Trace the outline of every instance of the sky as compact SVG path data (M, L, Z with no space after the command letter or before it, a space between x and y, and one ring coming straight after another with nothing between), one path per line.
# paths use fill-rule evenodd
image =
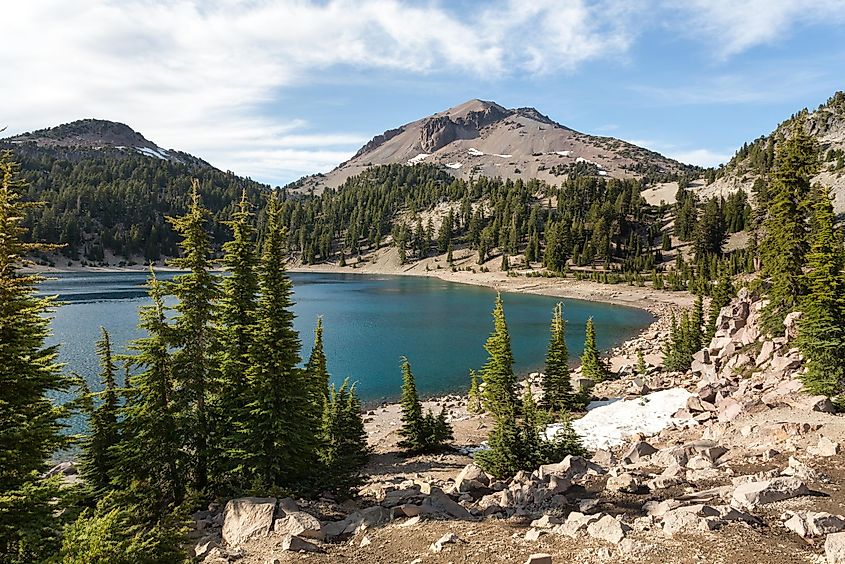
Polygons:
M30 0L3 5L4 30L0 33L0 126L10 135L90 117L125 123L160 146L189 152L224 170L279 186L309 174L329 171L380 132L476 98L494 101L507 107L532 106L562 124L584 132L622 138L687 163L711 167L726 161L742 143L768 133L781 121L805 107L814 108L845 87L845 0L502 0L498 1L302 0L213 0L203 1L109 0Z

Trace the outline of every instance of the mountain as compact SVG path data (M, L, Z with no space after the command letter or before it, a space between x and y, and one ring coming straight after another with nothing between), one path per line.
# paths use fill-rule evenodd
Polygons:
M44 255L35 259L47 264L66 259L94 264L157 261L163 257L176 256L178 239L167 223L165 217L183 214L188 206L192 181L198 179L203 203L211 211L210 228L218 245L229 238L229 228L225 224L244 192L258 210L263 204L263 196L271 187L217 169L201 159L180 151L165 150L124 124L101 120L88 119L0 139L0 151L10 150L29 186L27 199L45 204L31 209L25 221L32 240L64 245L60 256Z
M677 175L694 173L699 169L678 162L646 149L614 138L588 135L559 124L533 108L508 109L494 102L473 99L447 110L384 132L366 144L350 159L328 173L305 178L296 186L300 190L336 188L351 176L356 175L373 165L431 163L444 167L451 175L465 179L472 177L535 178L558 184L562 178L587 175L632 178L670 179Z
M137 154L166 161L196 164L211 167L208 163L191 155L173 150L165 150L147 139L141 134L124 124L101 119L83 119L54 127L42 129L5 138L0 142L15 146L17 152L32 152L39 149L52 149L59 153L65 152L70 153L88 150L121 152L127 154Z
M706 175L704 180L694 183L700 196L706 198L717 195L726 195L741 189L752 195L755 182L766 180L774 160L774 155L780 142L788 138L797 126L817 140L820 168L812 181L831 187L834 197L834 208L837 213L845 213L845 92L839 91L813 111L804 109L778 125L773 132L743 145L725 166Z

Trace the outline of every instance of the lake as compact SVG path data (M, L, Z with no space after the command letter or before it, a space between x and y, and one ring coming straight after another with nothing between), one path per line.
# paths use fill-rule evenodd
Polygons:
M338 382L347 377L356 382L361 399L368 403L399 397L401 385L400 357L409 357L420 394L424 396L467 390L469 369L482 367L486 359L485 342L491 330L495 291L482 287L446 282L436 278L322 273L292 273L297 328L303 344L302 357L306 360L311 347L317 316L323 316L325 349L333 381ZM144 286L146 273L123 272L119 273L61 273L41 284L43 293L56 294L63 303L53 314L51 343L59 343L61 360L71 370L94 382L99 369L94 347L102 325L110 332L116 353L126 352L126 343L143 335L137 328L138 308L148 302ZM554 304L561 299L537 295L506 293L503 297L518 375L542 368L548 340L549 323ZM585 319L594 317L600 349L609 348L649 325L653 317L644 310L578 300L563 300L567 325L567 341L572 360L582 351ZM172 279L174 273L161 273L160 279Z

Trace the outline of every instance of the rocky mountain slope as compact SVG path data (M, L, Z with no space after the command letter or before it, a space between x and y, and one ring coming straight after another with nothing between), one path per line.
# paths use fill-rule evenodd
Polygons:
M125 124L106 120L94 119L83 119L53 127L20 134L0 139L0 149L10 149L18 154L30 157L37 157L47 153L75 162L85 159L95 152L104 154L110 157L121 158L137 155L168 162L213 169L212 165L197 157L181 151L162 148Z
M845 213L845 139L845 92L837 92L826 102L813 111L804 109L783 122L770 134L759 138L739 149L733 159L718 171L715 181L709 184L700 182L697 190L702 197L708 198L714 195L726 195L740 189L750 194L756 181L766 178L775 152L779 143L790 136L795 127L801 127L818 141L820 169L812 181L831 187L834 194L834 207L837 213Z
M401 163L437 163L452 174L465 179L471 177L538 178L554 184L571 174L617 177L640 177L667 178L683 172L691 173L696 169L619 139L584 134L557 123L533 108L507 109L493 102L474 99L449 109L387 131L368 142L351 158L327 174L308 177L299 183L298 189L320 191L327 187L336 188L348 178L374 165Z

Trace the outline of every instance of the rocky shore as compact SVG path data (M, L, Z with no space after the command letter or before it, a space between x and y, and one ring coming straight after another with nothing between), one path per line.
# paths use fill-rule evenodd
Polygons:
M667 330L663 314L641 335L612 351L620 378L595 386L594 396L621 397L647 404L661 393L681 389L687 399L662 430L652 435L631 434L619 445L595 450L590 460L574 456L506 480L496 480L473 465L469 453L486 434L489 423L484 416L466 415L464 398L444 397L456 428L456 444L464 450L452 454L404 459L394 450L395 426L385 423L399 414L390 405L370 413L367 427L375 451L370 480L355 501L340 503L326 498L316 501L265 498L234 500L196 515L197 555L206 562L293 562L305 557L314 562L360 561L365 562L695 562L845 562L845 504L842 443L845 439L845 425L826 398L808 396L801 391L802 358L788 341L795 331L796 315L786 319L787 338L761 338L758 327L761 299L745 290L720 314L716 335L687 372L663 372L656 357ZM650 367L645 375L634 374L629 367L638 350L643 350Z

